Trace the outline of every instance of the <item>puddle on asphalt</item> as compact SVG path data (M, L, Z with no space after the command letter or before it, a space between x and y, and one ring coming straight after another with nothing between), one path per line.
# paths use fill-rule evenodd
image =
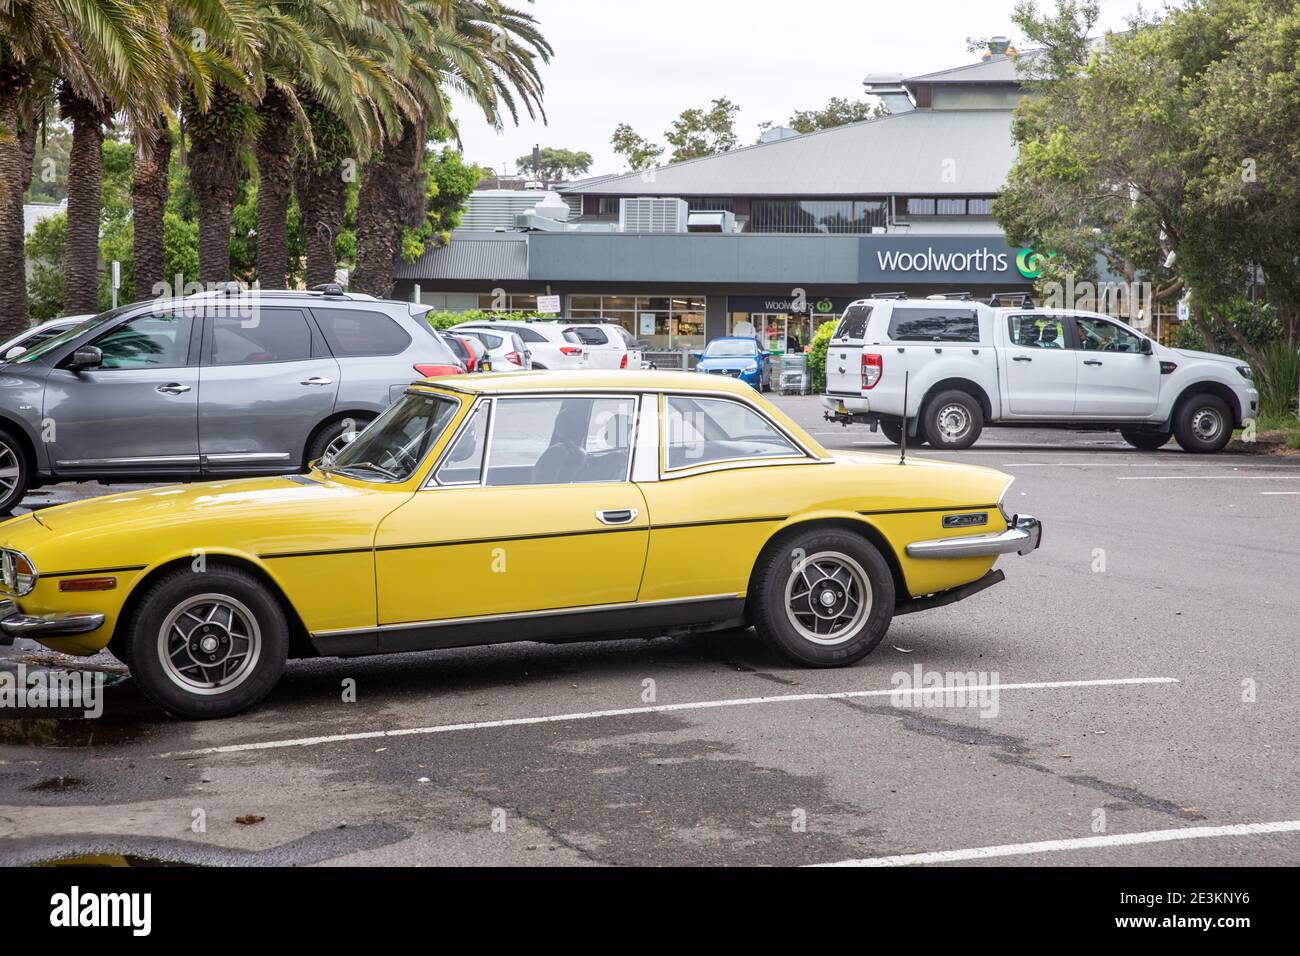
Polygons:
M85 782L78 777L61 775L42 780L26 788L29 792L63 792L81 789L85 786Z
M129 867L146 868L194 868L204 865L130 854L91 854L47 860L34 861L30 866L41 867L115 868Z
M109 723L100 720L47 718L0 719L0 745L43 747L87 748L94 746L109 746L131 742L145 731L139 724Z

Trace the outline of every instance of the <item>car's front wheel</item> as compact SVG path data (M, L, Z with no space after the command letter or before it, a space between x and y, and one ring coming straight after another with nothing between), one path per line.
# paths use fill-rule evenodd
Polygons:
M319 460L326 456L334 456L349 444L373 419L368 416L353 416L323 426L315 433L307 445L304 464Z
M1213 453L1222 450L1232 438L1233 419L1227 403L1217 395L1201 392L1183 401L1174 417L1174 434L1183 450L1195 453Z
M32 475L32 464L23 445L8 429L0 428L0 515L8 515L22 500L30 486Z
M1172 436L1171 432L1156 432L1129 430L1121 430L1121 435L1128 444L1137 449L1147 451L1157 450L1167 444Z
M804 666L823 667L844 666L858 661L876 648L888 629L894 611L895 591L891 572L881 553L861 536L841 529L825 529L796 534L768 553L756 573L751 617L759 634L786 657Z
M185 718L202 719L232 716L260 702L276 684L286 663L290 628L275 594L253 574L235 567L215 567L200 571L184 569L173 572L153 584L141 598L129 626L128 655L133 676L142 691L169 712Z

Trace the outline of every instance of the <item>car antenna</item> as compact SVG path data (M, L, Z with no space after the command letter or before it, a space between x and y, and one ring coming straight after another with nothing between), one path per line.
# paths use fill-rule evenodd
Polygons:
M906 465L907 436L908 428L907 408L908 386L910 371L905 370L904 380L903 401L903 417L900 444L900 465Z

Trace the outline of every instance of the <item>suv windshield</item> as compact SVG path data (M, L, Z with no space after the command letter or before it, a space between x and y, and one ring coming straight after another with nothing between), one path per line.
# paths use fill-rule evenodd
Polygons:
M715 340L706 347L704 355L711 358L722 357L753 357L756 353L756 344L749 341L727 340Z
M321 463L321 470L327 473L336 472L369 481L398 482L408 479L418 467L453 417L458 403L448 398L408 392L334 457Z
M118 317L135 305L120 307L85 320L58 334L39 343L11 361L16 364L31 362L52 351L56 350L64 344Z

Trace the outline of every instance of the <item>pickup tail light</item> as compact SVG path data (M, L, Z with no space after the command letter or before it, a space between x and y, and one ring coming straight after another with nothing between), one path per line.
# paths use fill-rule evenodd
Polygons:
M626 369L628 365L628 355L626 352L622 354L619 367L621 369Z
M577 356L583 354L583 348L580 346L565 345L560 347L561 353L567 356Z
M873 388L879 381L883 375L883 355L876 353L867 353L863 352L861 360L861 387L865 390Z
M413 366L418 374L423 377L434 377L450 375L461 374L463 370L458 366L438 364L417 364Z

